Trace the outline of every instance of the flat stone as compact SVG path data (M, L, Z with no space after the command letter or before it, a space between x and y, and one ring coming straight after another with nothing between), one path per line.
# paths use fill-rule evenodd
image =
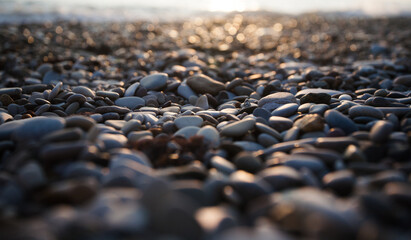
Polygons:
M317 139L315 145L320 148L324 148L333 149L339 151L343 151L350 145L358 145L358 143L356 139L352 137L322 137Z
M177 93L181 96L187 99L188 99L192 96L196 96L196 93L187 85L187 81L186 80L182 82L177 89Z
M383 119L384 115L382 111L376 108L369 106L354 106L349 109L349 117L353 119L353 118L362 116L371 117L379 119Z
M261 108L256 108L255 110L254 108L253 115L256 117L260 117L268 121L268 120L271 116L270 112L265 109Z
M276 130L276 131L281 132L282 132L289 129L293 126L293 121L287 118L276 116L272 116L271 118L270 116L269 122L270 126Z
M102 141L103 142L106 149L107 150L118 148L122 148L126 144L128 139L123 135L121 134L117 134L103 133L98 136L98 139Z
M187 85L196 92L202 94L206 93L210 93L212 95L216 95L221 91L225 89L225 88L224 84L211 78L207 76L202 74L197 74L199 75L190 76L187 80Z
M329 105L325 104L316 104L312 105L309 109L309 113L312 114L318 114L322 116L324 115L325 111L326 111L330 108Z
M99 96L106 98L106 97L109 98L109 99L114 101L120 97L119 93L111 91L98 91L97 90L96 95Z
M103 114L108 113L112 113L110 112L121 114L125 114L131 111L130 110L130 109L125 107L115 106L100 106L95 109L96 113L100 113Z
M9 140L12 135L12 133L23 125L24 125L25 121L23 120L20 120L16 121L11 121L4 123L0 125L0 140Z
M274 166L276 167L271 167L267 168L260 172L257 176L271 185L272 188L276 191L281 191L286 189L298 187L303 185L303 180L300 173L296 170L293 168L286 166Z
M156 90L154 91L160 90L166 87L168 78L168 75L164 73L155 73L157 74L152 74L141 79L140 82L141 86L142 86L148 90Z
M260 133L262 134L259 134L257 139L258 143L265 147L268 147L273 145L279 143L279 141L278 139L274 137L269 134L265 133Z
M56 97L59 93L60 92L63 85L63 83L62 82L58 82L54 88L53 88L48 97L49 102L50 101Z
M375 123L371 129L370 134L370 139L374 142L378 143L382 143L388 140L394 128L392 123L387 121L381 120Z
M141 122L138 120L136 119L132 119L128 121L122 126L121 130L125 136L126 135L130 132L133 131L139 131L142 126Z
M126 121L124 120L108 120L103 123L107 126L112 127L117 130L119 130L123 128L126 123Z
M398 116L399 117L401 117L407 114L411 114L411 108L409 107L376 107L376 109L377 109L383 113L383 114L387 114L392 113Z
M241 148L242 150L251 152L263 150L264 148L263 146L257 143L249 141L235 141L234 144L235 145Z
M293 94L286 92L278 92L266 96L260 99L258 103L258 106L263 108L271 112L272 111L285 104L290 103L296 103L297 101Z
M225 126L221 129L221 135L232 137L238 137L242 136L246 133L253 128L256 122L255 119L250 118L246 118L248 119L245 119L231 123Z
M66 128L59 130L53 132L47 135L42 138L42 142L46 142L55 143L60 142L75 141L79 140L83 137L84 133L80 128L76 127L77 128Z
M394 79L393 83L399 85L405 85L403 86L411 87L411 74L407 75L400 76Z
M215 168L219 171L225 174L229 175L234 172L236 171L236 167L233 163L222 157L218 156L213 156L210 161L210 165Z
M197 116L183 116L176 118L174 121L174 123L178 129L181 129L188 126L192 126L201 127L203 120L201 117Z
M87 144L83 141L78 141L76 142L66 142L52 143L48 144L43 148L41 149L40 153L40 157L45 165L55 165L67 160L73 160L87 148Z
M276 116L287 117L294 115L297 111L299 106L297 103L289 103L284 105L283 105L275 109L271 114L272 116Z
M150 131L130 131L127 136L128 140L131 142L136 142L143 138L146 138L147 136L152 139L153 135Z
M348 135L356 131L358 131L358 128L354 122L349 118L343 114L336 110L327 110L324 115L326 123L332 128L339 128L345 132Z
M283 139L282 138L281 134L276 130L264 124L257 122L255 125L256 129L261 132L264 133L266 133L274 137L279 140Z
M306 168L310 170L314 173L320 176L324 175L327 171L327 169L324 163L318 158L313 156L309 156L301 154L293 154L289 155L285 155L279 159L276 161L278 161L286 166L292 167L293 168L299 170L303 168Z
M87 131L93 127L96 123L96 121L90 117L83 116L79 115L74 115L76 116L71 116L66 118L66 127L79 127L84 130Z
M115 100L115 103L117 106L126 107L132 110L145 105L145 101L143 98L132 96L128 96L130 97L126 97L118 98L119 99Z
M79 102L77 103L81 104L85 103L87 99L86 98L84 95L80 94L74 94L70 96L66 101L69 105L70 104L74 102Z
M126 89L126 90L124 94L124 97L134 96L138 87L140 86L140 82L136 82L132 84Z
M75 87L71 90L75 93L78 93L83 95L87 97L94 98L95 96L95 92L89 88L84 86L79 86Z
M258 157L257 157L250 153L246 152L241 152L235 156L233 161L237 168L237 169L246 171L251 173L255 173L261 169L263 165L261 159Z
M297 127L293 127L283 132L283 141L285 142L297 140L300 134L300 129Z
M350 171L346 170L341 170L343 171L338 171L326 174L323 178L324 187L328 189L330 189L335 193L340 196L346 196L350 194L353 190L355 182L355 178L354 174Z
M6 94L10 96L11 97L16 97L14 98L20 97L23 91L22 88L16 87L12 87L14 88L0 88L0 95Z
M33 118L21 120L25 123L13 132L13 138L18 141L23 142L33 140L37 140L50 133L64 128L65 124L65 119L57 117L37 117Z
M314 88L307 88L309 89L304 89L300 91L295 94L295 97L301 97L309 93L325 93L330 95L330 96L338 94L342 94L342 92L340 91L328 89Z

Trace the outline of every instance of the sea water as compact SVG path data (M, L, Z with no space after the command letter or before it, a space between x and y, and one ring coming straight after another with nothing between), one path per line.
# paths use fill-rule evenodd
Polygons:
M349 15L369 15L373 16L384 15L409 15L411 12L411 0L309 0L198 0L64 0L0 0L0 23L9 22L28 22L61 19L69 19L99 21L128 20L150 20L157 19L162 20L184 18L205 14L238 11L270 11L289 14L298 14L306 12L336 12L345 13Z

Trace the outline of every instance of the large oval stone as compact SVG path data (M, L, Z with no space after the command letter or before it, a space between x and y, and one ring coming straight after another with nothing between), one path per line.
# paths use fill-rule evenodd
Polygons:
M232 137L238 137L244 135L249 130L253 128L255 124L255 119L249 118L247 118L227 125L222 128L221 131L221 135Z
M209 77L205 75L201 74L193 76L187 78L187 85L196 92L204 94L205 93L209 93L213 95L217 95L220 91L224 90L225 88L224 84Z
M37 140L49 133L62 129L65 125L65 119L61 118L49 117L51 118L43 117L37 117L24 120L24 124L13 132L13 138L18 141L25 142L23 141Z
M167 83L168 75L164 73L156 73L158 74L154 74L144 77L140 82L141 85L148 90L160 90L166 87Z

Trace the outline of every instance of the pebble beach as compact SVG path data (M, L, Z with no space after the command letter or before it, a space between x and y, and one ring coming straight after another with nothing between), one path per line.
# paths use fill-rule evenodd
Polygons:
M360 240L411 239L411 17L351 17L321 13L293 15L266 12L252 13L246 12L173 21L84 22L66 20L34 23L0 23L0 239L64 240L165 239L221 240L240 239L356 239Z

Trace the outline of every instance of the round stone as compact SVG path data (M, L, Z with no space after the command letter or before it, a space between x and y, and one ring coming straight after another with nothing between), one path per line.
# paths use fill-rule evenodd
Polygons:
M202 136L204 137L204 141L208 144L209 144L213 147L215 147L219 146L220 142L219 134L217 130L214 127L210 126L204 126L206 127L202 127L197 133L197 135Z
M370 132L370 138L373 142L380 143L384 142L388 140L393 130L393 124L390 122L382 120L378 121L373 125L373 126Z
M341 101L345 100L350 101L352 100L352 97L350 95L346 94L341 94L343 95L340 95L338 99Z
M141 86L142 86L148 90L160 90L166 87L168 78L168 75L164 73L156 73L158 74L154 74L147 76L140 80L140 82Z
M175 132L174 136L182 136L186 138L187 139L197 134L197 133L200 129L199 127L193 126L188 126L181 129L176 132Z

